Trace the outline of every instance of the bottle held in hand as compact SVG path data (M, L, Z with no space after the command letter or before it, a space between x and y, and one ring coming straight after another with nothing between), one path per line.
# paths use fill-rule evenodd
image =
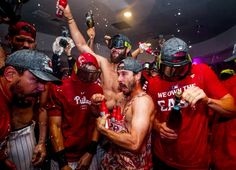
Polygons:
M61 18L63 16L63 12L59 7L59 5L63 7L64 8L65 8L67 4L67 0L57 0L56 9L56 15Z
M93 28L95 24L94 22L93 15L92 11L90 11L86 13L86 23L88 28Z
M175 130L176 132L181 128L182 120L181 110L179 106L177 105L175 106L174 106L169 114L167 121L167 127L169 127L171 129Z
M181 109L179 105L178 105L180 102L182 94L182 92L177 92L175 95L175 105L172 109L168 116L167 120L166 124L167 122L167 127L169 127L171 129L175 130L177 132L181 127L182 122L182 118Z
M108 114L109 114L108 108L107 108L105 100L103 100L100 107L100 116L104 116ZM109 129L110 125L110 121L109 116L108 116L105 123L105 128Z
M113 112L112 117L114 117L111 122L111 129L116 132L120 132L125 131L124 126L124 117L121 113L121 108L120 106L116 106L113 108Z

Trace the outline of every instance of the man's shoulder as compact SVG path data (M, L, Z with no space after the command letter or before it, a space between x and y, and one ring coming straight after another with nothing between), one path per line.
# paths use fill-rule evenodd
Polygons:
M148 94L145 92L143 92L141 93L136 96L134 101L137 101L135 102L140 103L141 102L142 103L143 102L147 104L148 103L153 103L152 97Z
M197 72L203 72L209 70L211 70L210 66L206 65L208 64L201 63L199 64L192 64L192 71Z

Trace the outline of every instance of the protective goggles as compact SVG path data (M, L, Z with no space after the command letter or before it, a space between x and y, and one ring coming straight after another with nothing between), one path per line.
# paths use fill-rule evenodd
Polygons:
M191 71L191 65L192 65L190 61L189 63L188 63L184 65L180 65L176 66L172 65L166 65L165 63L161 63L160 66L159 72L160 72L161 77L169 81L177 81L182 79L186 77Z
M89 83L95 82L100 76L101 75L101 71L100 69L96 70L91 70L85 67L82 67L78 69L77 74L78 77L81 81Z
M191 56L188 54L184 53L180 52L182 53L178 53L172 56L161 56L161 60L160 58L161 63L162 63L168 66L173 67L178 67L186 65L192 62Z
M121 39L115 38L111 38L108 43L108 48L110 49L115 48L120 49L118 48L123 48L128 47L126 48L131 48L131 44L128 42Z

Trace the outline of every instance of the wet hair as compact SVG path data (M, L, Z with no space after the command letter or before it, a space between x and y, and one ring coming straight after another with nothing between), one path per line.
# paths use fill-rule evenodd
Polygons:
M143 75L141 72L141 74L140 83L142 87L143 87L145 83L147 80Z

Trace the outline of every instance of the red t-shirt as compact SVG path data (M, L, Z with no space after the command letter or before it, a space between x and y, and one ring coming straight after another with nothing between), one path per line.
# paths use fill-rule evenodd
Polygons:
M81 156L87 151L89 143L91 142L92 133L95 126L95 116L92 115L90 107L91 102L90 100L93 94L98 93L103 93L102 89L98 83L84 83L78 80L74 81L71 77L63 80L63 86L54 86L53 89L54 96L50 102L48 112L49 116L62 116L62 132L64 139L64 145L66 149L66 155L69 161L78 161Z
M148 84L151 80L152 79L158 79L158 76L151 77L153 76L149 75L148 74L146 71L142 71L142 74L146 81L144 83L142 89L146 92L148 85Z
M9 135L10 131L10 118L9 101L7 99L5 92L2 91L6 91L3 89L5 88L1 86L0 91L0 161L4 159L5 159L6 155L5 156L5 151L7 139Z
M178 139L174 142L170 142L160 138L159 132L154 131L153 136L154 154L160 159L170 166L175 167L182 170L185 169L197 168L198 169L207 169L209 161L209 150L207 141L208 137L208 121L207 106L199 101L196 105L196 109L191 108L187 102L182 101L181 104L182 120L182 124L180 129L178 133ZM204 90L207 96L216 99L220 98L227 94L227 91L222 85L212 70L208 66L204 64L200 64L196 65L193 64L191 72L191 75L187 76L184 80L174 82L170 82L160 79L162 78L150 80L147 91L149 95L151 95L157 107L157 116L160 122L165 122L170 111L174 105L174 96L177 90L183 91L188 88L192 86L197 86Z
M236 118L219 118L214 126L213 133L213 148L212 152L213 156L213 162L217 168L217 169L222 170L226 170L233 169L233 167L236 167ZM234 98L236 103L236 75L222 82L227 89L228 89L230 93Z

